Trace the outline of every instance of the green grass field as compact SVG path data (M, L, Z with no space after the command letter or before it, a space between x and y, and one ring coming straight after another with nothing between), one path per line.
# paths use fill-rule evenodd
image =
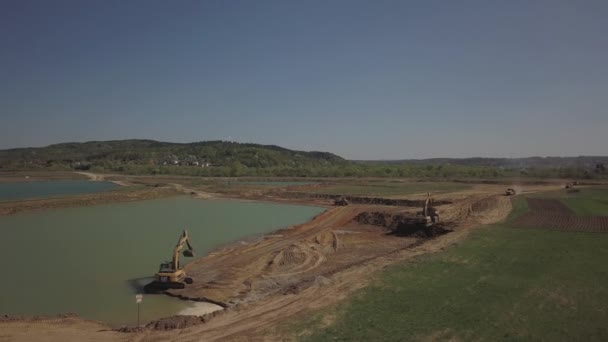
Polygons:
M593 187L586 187L576 188L574 192L569 192L565 189L550 192L527 195L527 197L546 198L558 198L578 215L581 216L608 216L608 187L602 186L595 186Z
M464 242L441 253L421 257L412 262L397 264L382 271L371 286L355 294L351 300L335 308L328 309L291 328L305 341L396 341L413 340L494 341L498 340L581 341L608 341L608 234L565 232L510 228L509 223L513 218L527 210L524 200L516 198L513 214L502 224L484 227L476 231ZM577 204L583 208L590 203L582 200ZM584 199L585 193L581 192L578 198Z
M599 187L595 188L586 188L578 189L580 192L568 193L560 198L560 199L578 215L585 216L604 216L608 215L608 189Z
M411 183L391 182L362 182L354 184L338 184L317 188L309 191L320 193L344 195L365 196L392 196L407 195L417 193L431 192L436 193L443 193L461 191L472 187L469 185L460 183L440 182L415 182Z

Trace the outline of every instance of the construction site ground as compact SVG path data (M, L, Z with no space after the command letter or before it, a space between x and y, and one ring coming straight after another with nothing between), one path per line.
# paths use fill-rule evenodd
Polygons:
M87 174L91 179L115 181L144 188L140 191L161 192L163 196L179 193L201 198L221 197L323 206L328 209L309 222L274 232L254 241L241 241L217 250L187 265L187 271L195 283L182 290L170 290L167 294L189 300L210 302L223 306L224 310L202 316L176 316L149 323L145 328L126 328L119 332L100 322L92 322L72 316L14 318L9 316L0 319L0 341L58 340L67 341L89 341L106 340L129 341L172 341L284 339L284 335L274 335L274 328L279 324L341 301L354 291L366 286L374 277L375 272L390 264L422 254L438 252L465 239L474 227L504 220L511 210L511 197L504 196L505 184L469 184L459 191L433 194L441 216L440 234L430 236L420 232L412 234L399 234L395 227L406 225L402 220L414 217L425 197L426 193L414 193L401 196L395 195L383 198L358 194L352 197L356 203L341 207L333 207L333 194L324 195L323 186L331 187L331 183L280 188L271 188L244 186L228 187L217 182L188 177L143 177ZM559 182L517 184L518 193L559 190L563 185ZM402 203L411 205L387 205L383 203ZM300 194L307 192L316 194L307 197ZM348 180L355 183L360 180ZM393 202L400 200L411 202Z
M508 340L533 341L605 341L608 337L608 313L605 309L608 305L606 261L608 257L608 236L598 223L603 223L608 213L608 187L578 188L576 192L566 189L514 197L512 213L502 222L473 229L466 240L440 253L428 254L409 262L398 262L377 273L372 283L343 302L308 315L297 321L293 320L277 329L276 336L291 336L306 341L375 341L379 340L448 341L485 341Z

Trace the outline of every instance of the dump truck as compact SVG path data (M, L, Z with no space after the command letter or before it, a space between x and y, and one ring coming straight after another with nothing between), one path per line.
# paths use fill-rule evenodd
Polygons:
M418 224L423 225L426 227L430 227L439 222L439 213L433 204L433 200L429 192L425 201L422 211L418 212L416 217L417 217Z
M144 291L147 293L155 293L164 291L168 289L181 289L185 288L186 284L193 284L193 279L187 276L185 270L181 267L179 259L181 253L183 252L184 257L194 257L194 251L190 243L189 236L187 230L183 230L173 251L173 256L171 261L166 261L160 264L159 270L155 275L153 281L144 287ZM187 246L186 250L183 249Z
M506 196L509 196L516 195L516 190L512 188L508 188L505 193Z
M347 206L348 204L348 200L343 196L340 197L334 200L334 205L337 206Z

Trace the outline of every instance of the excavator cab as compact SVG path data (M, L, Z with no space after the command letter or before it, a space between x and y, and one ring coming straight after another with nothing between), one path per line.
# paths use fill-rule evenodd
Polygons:
M172 266L172 263L168 261L160 264L159 271L159 273L167 273L175 271Z

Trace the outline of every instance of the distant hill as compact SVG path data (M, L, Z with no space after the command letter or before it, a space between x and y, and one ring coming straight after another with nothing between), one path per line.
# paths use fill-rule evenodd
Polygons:
M220 176L305 177L425 177L438 178L461 177L495 178L502 177L535 177L539 178L556 177L577 179L607 177L608 157L583 156L579 157L485 158L444 158L413 160L358 161L346 160L332 153L314 151L310 152L293 150L273 145L248 144L222 141L207 141L188 143L174 143L149 140L118 140L114 141L95 141L80 143L61 143L38 148L21 148L0 150L0 171L19 170L67 170L74 169L135 174L168 174L216 177Z
M61 143L38 148L20 148L4 150L0 150L0 165L22 164L37 165L62 164L72 164L76 163L93 165L110 163L119 164L172 166L229 166L238 165L254 168L262 168L282 166L314 167L347 162L342 157L326 152L308 152L292 150L273 145L246 144L222 141L208 141L189 143L173 143L150 140L119 140L115 141L93 141L81 143Z

